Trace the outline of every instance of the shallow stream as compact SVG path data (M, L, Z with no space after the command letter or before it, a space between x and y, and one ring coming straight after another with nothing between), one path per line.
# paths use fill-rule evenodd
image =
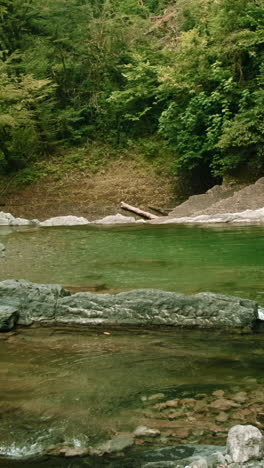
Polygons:
M40 328L19 329L14 333L0 335L0 454L18 457L37 454L51 446L76 448L95 447L119 434L130 434L140 425L157 429L161 433L154 439L138 438L124 459L102 457L74 460L45 457L40 460L19 461L0 457L0 467L11 468L27 467L60 468L74 468L87 466L132 467L142 465L136 462L147 450L184 444L224 444L228 428L238 423L264 424L264 386L263 365L264 349L263 334L241 335L230 335L213 332L183 331L169 328L146 330L132 329ZM0 279L21 278L37 282L60 283L75 289L109 292L138 288L154 288L189 293L207 290L253 298L264 305L263 287L264 281L264 228L217 228L158 226L131 226L110 228L92 227L38 229L20 229L0 228L0 239L6 246L6 257L0 259Z
M234 423L253 422L264 412L264 383L263 368L264 346L262 334L231 336L198 331L189 332L170 329L151 330L133 329L124 330L112 329L87 330L83 328L69 329L30 328L20 330L0 342L1 361L0 366L1 381L0 400L0 453L18 456L38 453L53 445L70 446L77 448L93 447L112 438L117 434L131 433L140 425L158 429L161 435L151 441L144 440L140 448L176 445L183 443L196 443L224 444L227 431ZM214 408L214 402L222 399L221 394L229 401L233 402L229 408ZM226 421L218 421L219 414L226 414Z

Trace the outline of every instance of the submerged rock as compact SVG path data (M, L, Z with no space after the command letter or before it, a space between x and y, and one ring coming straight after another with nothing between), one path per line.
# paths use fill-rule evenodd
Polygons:
M188 465L188 468L208 468L208 464L206 459L201 457L202 458L200 458L196 460L192 461L190 465Z
M111 439L101 444L94 448L90 448L89 452L92 456L93 455L101 456L105 454L109 454L119 452L121 452L134 444L134 439L132 435L128 433L120 433Z
M108 294L98 294L83 292L72 295L61 286L57 285L50 285L36 284L26 281L7 280L0 282L0 305L14 307L19 310L18 324L29 325L36 321L47 321L61 323L71 323L93 325L99 324L116 325L168 325L172 326L211 329L239 329L250 330L254 325L258 317L258 306L254 301L211 293L201 293L189 296L175 293L156 290L135 290L114 295Z

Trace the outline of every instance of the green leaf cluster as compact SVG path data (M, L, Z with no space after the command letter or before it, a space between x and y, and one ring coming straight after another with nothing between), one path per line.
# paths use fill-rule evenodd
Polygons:
M114 147L129 145L132 140L151 141L162 139L173 156L173 170L221 176L236 171L242 166L252 166L259 170L263 168L263 152L264 130L263 124L264 44L264 0L47 0L43 3L36 0L2 0L0 7L0 168L10 170L26 166L32 159L42 156L48 157L56 148L78 146L97 141L110 143Z

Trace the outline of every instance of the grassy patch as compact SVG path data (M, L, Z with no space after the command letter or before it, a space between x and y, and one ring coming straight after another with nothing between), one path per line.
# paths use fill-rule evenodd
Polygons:
M29 166L19 171L13 176L13 180L16 185L21 186L29 185L46 177L50 177L54 180L60 180L73 171L81 173L86 172L90 174L95 174L102 170L107 168L110 163L115 160L134 161L136 165L145 166L151 166L158 173L171 174L171 169L173 162L173 156L168 150L163 143L157 139L141 139L137 141L127 141L126 147L116 148L108 145L100 144L93 144L82 147L74 148L63 150L52 158L40 160L33 163Z

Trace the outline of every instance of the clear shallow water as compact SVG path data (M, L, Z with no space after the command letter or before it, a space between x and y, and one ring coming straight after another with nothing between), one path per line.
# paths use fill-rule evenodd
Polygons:
M252 298L264 305L264 227L221 227L143 226L119 227L86 227L35 229L23 229L11 231L0 227L0 239L7 246L6 257L0 259L0 280L9 278L26 279L37 282L58 283L68 286L103 292L119 291L138 288L155 288L186 293L194 293L202 291L212 291Z
M247 392L247 405L255 402L254 392L264 392L263 362L264 350L263 335L230 336L197 331L189 332L167 329L145 331L141 329L111 330L106 336L103 329L89 331L83 328L69 329L30 328L21 329L7 340L0 340L0 374L1 378L0 393L0 453L19 456L36 452L53 444L88 447L111 438L117 433L132 432L138 425L145 424L160 428L162 434L168 440L160 445L176 445L182 442L182 436L177 432L188 424L186 415L182 415L181 423L169 420L169 429L164 423L168 415L162 420L145 405L145 399L162 392L161 400L194 398L199 399L208 398L208 406L214 390L224 389L227 398L241 391ZM215 423L216 413L201 419L200 413L190 422L191 432L187 442L196 443L205 442L222 444L227 432L214 434L214 429L206 426L208 420ZM228 419L224 430L234 425L234 420ZM70 462L63 464L48 464L44 466L71 466ZM93 462L90 466L103 466L103 460L97 465ZM21 466L10 462L10 466ZM264 408L263 402L257 406ZM200 431L192 432L198 427Z
M139 330L110 330L110 335L103 335L104 330L90 331L83 329L20 329L16 335L0 340L0 453L23 456L52 445L90 446L113 437L115 433L133 431L139 424L158 425L155 414L149 414L141 399L157 393L164 393L163 401L173 398L192 398L204 393L210 405L213 390L223 389L229 399L237 392L245 391L254 408L254 392L264 392L263 363L264 349L263 334L243 336L226 336L213 333L187 332L168 329L147 331ZM86 227L39 229L13 229L0 227L0 241L6 245L6 258L0 258L0 280L14 278L46 283L59 283L73 288L104 292L119 291L137 288L154 288L187 293L194 293L206 290L252 298L264 306L264 227L235 227L127 226L123 227ZM0 467L17 468L21 467L70 468L89 466L135 467L131 463L83 460L75 461L46 459L24 463L0 458ZM226 434L212 435L208 428L198 436L191 433L189 442L222 443ZM176 436L167 436L164 426L161 430L169 440L164 445L182 443L175 426ZM239 420L230 419L227 424L232 425ZM204 427L206 421L200 419L199 426ZM186 417L180 424L186 426Z

